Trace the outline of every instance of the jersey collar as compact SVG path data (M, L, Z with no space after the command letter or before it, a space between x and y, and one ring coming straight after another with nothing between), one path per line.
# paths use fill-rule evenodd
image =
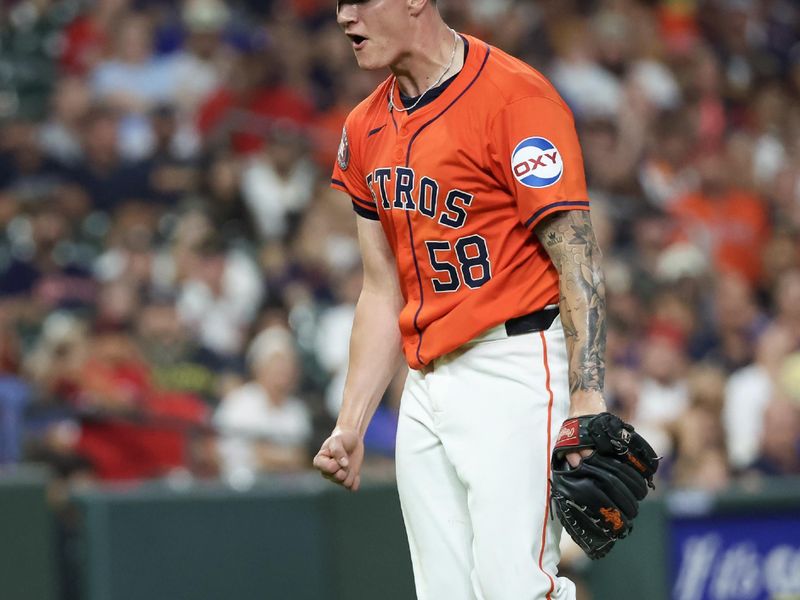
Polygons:
M444 91L429 102L425 102L422 106L410 113L397 111L393 113L395 119L404 120L412 120L423 118L439 111L448 106L460 96L472 83L484 62L486 55L489 51L488 45L474 37L464 34L458 34L467 42L469 50L463 67L452 79ZM399 86L395 86L393 101L396 106L403 106L400 96Z

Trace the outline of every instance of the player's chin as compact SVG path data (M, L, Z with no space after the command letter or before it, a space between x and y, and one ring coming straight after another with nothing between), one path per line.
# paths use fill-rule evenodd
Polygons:
M358 66L363 70L377 70L386 68L389 64L389 62L374 52L370 52L367 48L354 51Z
M360 69L369 71L376 70L382 68L381 66L374 61L364 58L357 56L357 63Z

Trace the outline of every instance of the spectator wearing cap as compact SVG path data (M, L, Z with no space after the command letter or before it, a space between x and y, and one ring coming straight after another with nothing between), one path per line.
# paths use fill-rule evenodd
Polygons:
M42 324L41 331L34 346L24 359L22 366L23 372L33 391L30 407L36 411L27 418L25 437L28 447L24 457L52 465L55 471L64 476L77 472L88 473L91 469L87 460L78 457L77 445L80 434L80 423L72 414L72 409L79 404L82 391L82 378L90 347L87 324L66 313L57 312L49 314Z
M92 89L98 98L124 113L144 113L157 104L173 97L174 91L173 73L168 62L154 55L152 23L146 15L133 13L121 21L114 40L114 52L112 57L98 64L91 76Z
M676 111L663 114L647 133L649 138L645 154L638 167L638 180L649 204L660 209L666 209L673 203L697 188L697 176L692 157L693 133L685 111Z
M23 120L15 120L6 124L0 144L0 189L11 193L20 201L34 204L52 196L63 179L63 170L61 165L42 150L39 137L41 129L37 123Z
M752 362L756 340L769 323L758 304L754 289L744 278L733 273L723 274L717 276L710 299L712 306L710 317L703 322L703 327L695 334L690 345L690 355L695 360L705 360L720 366L730 373Z
M689 393L686 376L687 361L684 336L679 329L667 323L654 323L648 332L641 351L641 382L637 404L635 409L633 423L651 443L660 455L669 455L671 451L670 427L682 415L689 405Z
M674 423L675 453L673 469L673 482L682 487L700 488L714 491L723 489L728 485L730 478L730 471L726 453L726 442L724 428L720 416L724 399L725 373L716 367L702 365L693 368L689 373L687 379L689 406L685 413Z
M613 74L600 63L598 55L598 46L591 30L586 22L574 18L565 20L557 32L555 43L557 54L550 71L553 83L560 91L579 119L588 118L605 118L615 116L618 112L623 99L623 93L620 82Z
M199 176L195 157L196 147L195 140L187 140L180 130L180 118L175 109L170 104L161 104L153 109L148 116L152 135L152 146L143 161L148 174L148 184L152 191L151 198L154 203L165 209L174 209L182 198L186 196L197 187Z
M147 288L152 279L153 266L155 253L156 226L156 218L152 211L144 210L141 205L127 205L115 215L110 231L106 234L106 251L94 261L94 274L96 279L103 283L107 283L122 280L138 292Z
M787 330L778 325L771 325L759 338L757 343L754 362L734 372L727 381L723 411L723 417L727 439L727 446L729 462L734 469L742 470L755 461L760 449L761 438L764 425L764 415L770 400L775 394L778 377L785 359L796 346L796 342Z
M223 358L235 356L242 351L245 334L255 317L264 294L264 288L261 275L258 271L255 262L244 251L231 247L218 235L210 234L191 249L189 257L190 266L187 279L182 284L177 303L178 312L182 321L194 330L201 345Z
M227 47L224 42L224 34L230 20L230 12L225 4L219 0L188 0L184 5L180 16L187 35L183 48L171 58L175 72L176 100L178 109L187 116L191 116L208 96L220 85L234 58L232 49Z
M18 226L12 237L11 244L12 257L0 263L0 298L13 303L18 311L14 316L39 323L46 312L60 308L81 308L89 305L93 302L97 286L86 266L76 261L68 250L71 242L71 230L69 221L56 202L46 201L28 209L18 220Z
M224 361L198 344L187 327L178 317L173 298L167 295L155 295L144 303L136 319L136 337L139 348L151 366L154 383L161 391L193 394L203 399L209 405L215 404L221 388L219 379L226 373L237 374L242 370L238 360Z
M119 147L119 120L116 112L104 106L94 106L86 116L82 129L82 146L84 159L69 170L67 179L76 193L86 195L91 209L113 214L122 204L132 200L146 201L152 196L146 165L140 162L127 159L121 155Z
M169 59L155 56L154 49L152 24L148 17L142 14L131 14L120 23L115 39L115 52L111 58L98 64L91 75L91 85L96 98L119 112L122 117L120 124L120 148L123 155L129 158L141 158L152 143L152 136L146 116L152 108L162 103L173 101L176 96L175 79L175 66Z
M247 161L242 173L241 187L244 200L261 239L267 241L284 238L289 233L291 223L296 223L302 213L311 202L315 184L316 167L308 157L306 150L306 140L295 131L275 128L269 137L270 142L266 148L254 155Z
M232 20L230 11L222 0L188 0L183 3L179 25L182 45L166 58L173 76L174 91L170 101L176 130L171 141L172 152L182 159L195 158L205 150L197 124L197 112L213 92L219 88L230 72L237 57L234 48L235 37L228 34ZM159 133L154 122L153 131L158 142Z
M287 329L273 325L259 333L251 343L246 355L253 379L225 396L213 417L213 422L221 434L218 446L221 471L231 478L248 478L259 472L296 470L307 467L308 458L306 446L311 434L311 415L305 403L294 395L299 378L299 365L293 336Z
M786 125L789 107L791 102L782 85L774 83L759 89L752 105L753 134L752 139L752 159L750 163L750 175L761 190L767 191L773 189L773 183L780 173L789 166L787 146L790 142L790 136L787 136Z
M66 313L53 312L43 321L41 331L32 350L26 356L23 364L24 372L36 389L39 396L46 399L52 399L59 403L71 404L77 402L80 394L82 372L88 356L90 343L86 323Z
M68 76L59 80L51 98L52 109L47 120L43 125L39 133L40 143L46 153L65 165L74 165L82 159L83 155L81 132L82 125L91 105L91 94L88 86L84 80L78 77Z
M748 470L768 476L777 476L800 475L800 409L796 403L790 400L779 392L771 400L764 413L763 427L761 435L759 454Z

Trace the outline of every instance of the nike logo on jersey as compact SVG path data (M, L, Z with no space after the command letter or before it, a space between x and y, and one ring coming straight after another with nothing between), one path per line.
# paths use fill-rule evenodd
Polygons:
M467 209L472 204L474 196L462 190L453 189L444 194L437 180L426 176L418 177L413 168L397 166L393 168L386 167L377 169L366 177L367 186L370 190L374 201L386 211L397 210L414 211L425 217L436 221L441 225L454 229L463 228L468 216Z
M385 123L383 126L376 128L372 130L368 133L368 138L378 133L383 130L386 126Z

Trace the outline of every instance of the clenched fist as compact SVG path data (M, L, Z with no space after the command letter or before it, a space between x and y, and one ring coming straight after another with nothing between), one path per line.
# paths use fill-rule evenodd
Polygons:
M364 456L364 446L362 437L356 430L344 429L337 427L323 444L313 461L314 467L320 471L323 477L352 491L356 491L360 484L360 471Z

